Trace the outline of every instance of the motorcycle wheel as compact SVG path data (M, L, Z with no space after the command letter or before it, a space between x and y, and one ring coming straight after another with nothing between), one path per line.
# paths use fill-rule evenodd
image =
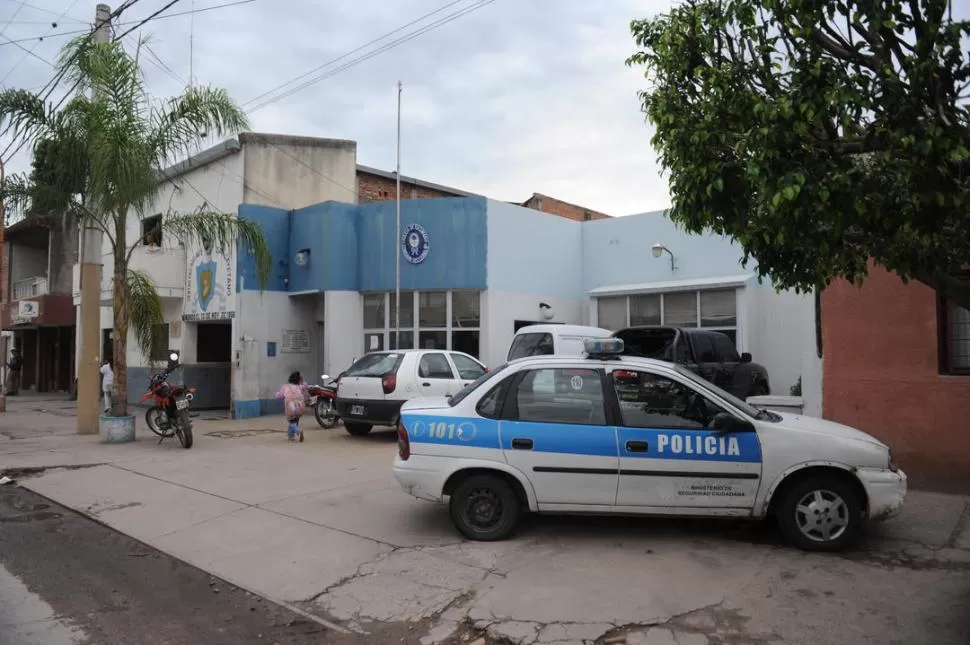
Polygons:
M192 447L193 443L192 424L187 410L181 410L178 414L176 433L183 448L188 449Z
M153 433L160 437L169 437L173 436L174 432L167 420L167 415L165 411L155 407L151 407L146 412L145 418L146 424Z
M319 399L314 407L314 412L316 420L321 427L325 429L332 429L336 424L337 420L337 416L331 399Z

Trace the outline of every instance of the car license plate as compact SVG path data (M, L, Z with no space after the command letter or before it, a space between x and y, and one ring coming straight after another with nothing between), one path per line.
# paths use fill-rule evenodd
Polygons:
M189 401L185 399L176 399L176 406L177 410L183 410L189 408Z
M365 406L361 405L352 405L350 411L351 415L358 416L363 416L365 413Z

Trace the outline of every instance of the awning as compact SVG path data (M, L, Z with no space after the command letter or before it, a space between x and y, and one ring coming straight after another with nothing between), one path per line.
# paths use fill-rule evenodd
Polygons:
M631 295L698 290L707 290L742 287L755 278L755 274L749 273L725 276L679 280L661 281L619 285L605 285L588 291L589 297L597 297Z

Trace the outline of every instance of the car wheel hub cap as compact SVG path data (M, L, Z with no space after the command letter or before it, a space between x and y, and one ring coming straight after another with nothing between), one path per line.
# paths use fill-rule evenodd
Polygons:
M466 507L466 512L469 522L477 528L484 529L492 528L501 518L502 512L501 503L497 496L493 491L483 489L475 491L469 497Z
M843 535L848 528L850 520L848 507L843 499L837 494L828 490L816 490L804 495L796 506L795 513L796 524L803 535L813 541L818 542L829 542L837 539Z

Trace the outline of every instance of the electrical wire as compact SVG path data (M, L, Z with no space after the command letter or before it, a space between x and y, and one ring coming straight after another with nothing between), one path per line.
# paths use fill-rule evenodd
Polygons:
M257 0L235 0L233 1L207 7L179 12L175 12L155 18L157 20L167 19L182 16L196 14L229 7L252 3ZM0 47L7 45L32 41L42 37L50 39L50 38L65 37L86 33L88 29L81 29L72 31L63 32L49 36L37 36L18 39L9 41L4 43L0 43ZM115 24L116 28L135 24L139 22L138 19L126 22L120 22Z
M254 104L265 97L299 80L307 77L367 47L387 38L448 8L466 0L454 0L407 23L346 53L323 64L272 89L250 99L243 103L243 106Z
M252 113L298 92L310 86L357 65L371 58L396 47L481 8L492 3L496 0L478 0L475 4L450 14L419 29L413 31L376 49L355 58L345 64L310 79L297 86L259 103L246 109L248 113Z
M11 17L11 18L6 21L2 29L0 29L0 35L3 35L14 19L27 4L21 2Z
M114 39L117 40L122 38L146 24L179 2L181 0L170 0L167 4L133 26Z
M0 85L25 61L28 55L33 56L53 67L53 63L38 56L34 51L39 41L33 44L29 50L25 50L25 54L0 80ZM70 12L80 0L74 0L55 20L45 36L49 35L55 28L56 23L64 19L67 13ZM18 48L24 49L19 43ZM44 38L42 36L40 40Z

